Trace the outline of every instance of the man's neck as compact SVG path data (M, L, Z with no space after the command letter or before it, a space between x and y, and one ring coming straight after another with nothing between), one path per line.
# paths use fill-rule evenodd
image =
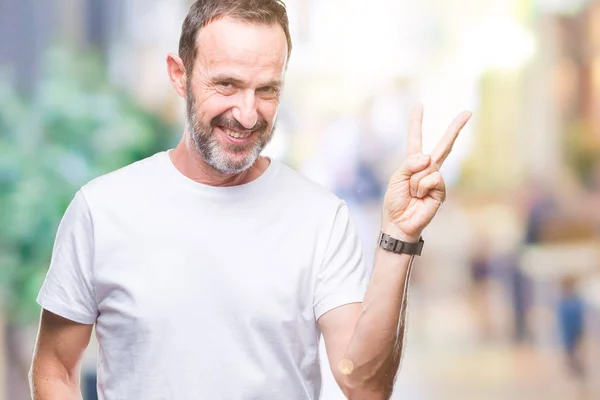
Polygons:
M271 161L265 157L259 157L251 167L244 171L238 174L223 174L204 161L186 141L184 136L179 144L169 154L171 161L178 171L187 177L195 181L206 185L219 187L234 186L245 184L250 182L261 176L266 171Z

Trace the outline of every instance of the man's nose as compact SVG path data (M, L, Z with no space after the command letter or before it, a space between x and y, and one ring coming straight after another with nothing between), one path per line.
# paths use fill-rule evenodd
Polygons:
M246 129L252 129L256 125L258 117L257 107L255 95L254 90L245 90L240 92L239 97L239 101L237 105L233 108L232 113L234 118Z

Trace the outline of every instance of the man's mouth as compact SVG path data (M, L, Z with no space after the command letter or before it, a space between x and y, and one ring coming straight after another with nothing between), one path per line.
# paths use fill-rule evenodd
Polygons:
M229 136L235 138L245 138L249 137L252 133L252 131L244 132L239 132L235 131L225 128L220 128Z

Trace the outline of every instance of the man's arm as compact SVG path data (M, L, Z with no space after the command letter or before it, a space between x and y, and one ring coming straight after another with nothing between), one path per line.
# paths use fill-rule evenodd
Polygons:
M407 255L398 255L379 248L376 252L374 268L363 303L356 303L343 306L327 312L319 319L318 323L323 335L331 368L336 381L348 399L388 399L391 395L396 375L401 361L405 327L408 287L412 257Z
M396 375L400 364L405 328L408 286L412 264L412 255L397 254L378 247L373 272L362 304L353 304L340 307L323 314L318 322L324 338L334 376L347 397L354 400L365 399L371 400L388 399L391 395ZM384 200L382 226L382 231L396 239L415 244L424 229L434 217L446 196L446 188L439 169L449 154L460 131L471 117L470 113L461 113L452 123L430 156L422 155L422 124L423 112L421 107L417 107L412 114L408 136L407 158L391 179Z
M82 358L90 340L93 325L82 324L74 322L47 311L43 310L29 378L32 400L78 400L82 398L80 388L80 375Z

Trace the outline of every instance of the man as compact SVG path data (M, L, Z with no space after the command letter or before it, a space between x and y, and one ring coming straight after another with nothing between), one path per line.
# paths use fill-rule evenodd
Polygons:
M99 343L98 390L100 399L319 399L321 385L317 344L322 333L334 375L343 392L351 399L388 399L401 358L407 285L411 261L421 248L420 235L445 198L445 187L438 169L470 114L459 115L430 157L421 154L421 108L415 109L410 127L408 157L390 180L383 207L382 230L385 235L369 282L360 245L345 203L281 164L259 155L272 136L291 44L285 7L279 0L197 0L183 24L179 53L167 56L169 76L177 93L186 99L188 123L179 146L87 183L75 196L58 229L51 265L38 299L43 309L31 374L33 398L39 400L79 398L79 364L95 323Z

